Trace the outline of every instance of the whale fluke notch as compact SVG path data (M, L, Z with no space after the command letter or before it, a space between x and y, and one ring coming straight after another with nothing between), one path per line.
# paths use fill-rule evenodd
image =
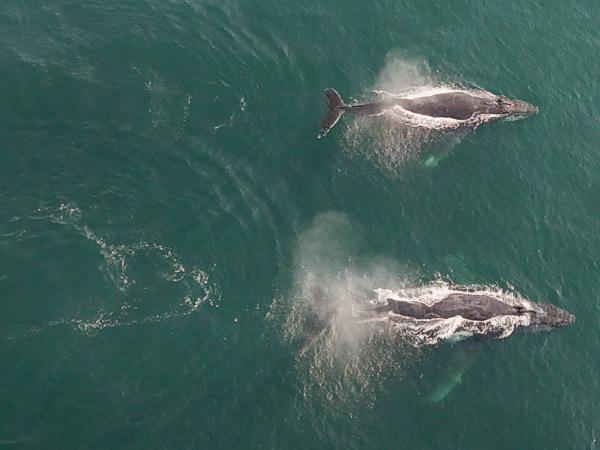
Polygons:
M326 100L328 108L328 113L321 123L321 128L317 137L320 138L326 135L329 131L339 120L345 111L346 106L340 95L335 89L327 88L325 91Z

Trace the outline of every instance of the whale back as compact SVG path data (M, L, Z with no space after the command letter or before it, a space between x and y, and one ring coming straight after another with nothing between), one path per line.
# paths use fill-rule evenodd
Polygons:
M475 114L501 114L494 100L486 97L477 97L464 92L450 92L403 100L401 106L405 109L413 113L433 117L441 117L452 118L458 120L467 120Z
M431 307L433 313L437 316L443 318L448 318L461 315L465 319L482 321L490 319L494 317L508 315L518 315L518 311L514 307L491 296L475 294L453 293L436 303Z
M519 311L514 307L491 296L476 294L454 293L431 305L416 301L400 301L392 299L388 299L388 309L397 314L418 319L449 318L460 316L466 319L480 321L487 320L497 316L514 315L518 315Z

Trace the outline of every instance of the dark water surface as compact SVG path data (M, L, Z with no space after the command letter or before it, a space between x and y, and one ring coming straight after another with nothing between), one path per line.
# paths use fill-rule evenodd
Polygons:
M358 1L316 2L177 0L3 0L0 13L0 448L175 448L327 448L596 449L600 431L600 218L600 74L600 2L504 2ZM346 316L301 352L302 342L319 327L303 299L321 291L346 303L348 285L396 289L437 283L490 285L563 307L578 316L575 326L550 333L518 333L503 341L465 342L433 348L407 349L390 334L366 331ZM315 139L324 109L321 90L332 85L348 99L372 99L372 89L397 90L440 83L487 89L540 106L540 115L522 121L487 125L460 140L429 140L390 121L343 119L324 140ZM425 162L429 151L444 154L431 168Z

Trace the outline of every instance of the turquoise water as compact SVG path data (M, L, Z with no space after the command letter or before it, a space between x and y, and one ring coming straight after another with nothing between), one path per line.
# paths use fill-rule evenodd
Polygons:
M349 1L328 2L138 1L4 0L0 6L0 299L0 448L328 448L595 449L600 431L599 295L600 113L600 4L592 0L569 4L530 1L498 2ZM362 288L441 289L448 284L488 286L557 305L577 315L576 325L549 333L517 333L505 340L413 348L386 327L362 327L347 312ZM372 100L374 90L402 91L411 87L442 84L485 89L539 105L540 114L522 121L487 125L464 137L432 136L388 118L343 119L324 140L315 139L324 110L322 90L331 85L349 100ZM323 328L333 307L335 320Z

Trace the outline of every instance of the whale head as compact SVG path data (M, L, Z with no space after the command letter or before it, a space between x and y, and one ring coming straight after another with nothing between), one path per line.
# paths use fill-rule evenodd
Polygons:
M501 115L508 120L516 120L530 116L538 113L539 108L521 100L512 99L502 96L498 96L490 100L488 107L488 113Z
M575 321L575 316L564 310L553 305L542 303L536 303L537 308L533 311L528 311L527 313L530 318L530 325L535 326L555 328L567 326L573 324Z

